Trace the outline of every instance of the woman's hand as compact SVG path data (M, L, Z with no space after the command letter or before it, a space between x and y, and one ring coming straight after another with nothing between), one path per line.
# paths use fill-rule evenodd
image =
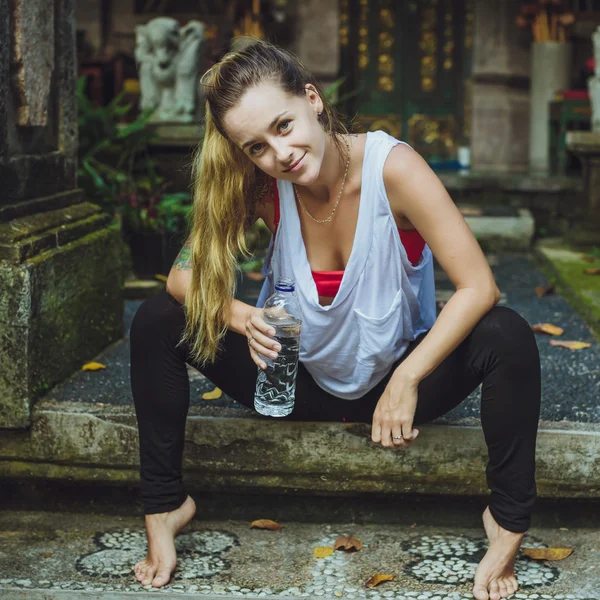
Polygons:
M413 429L413 421L416 409L418 397L418 383L410 379L397 370L392 376L379 400L373 415L372 426L372 441L386 447L407 447L415 440L419 433L418 429ZM392 439L396 436L402 436L402 439Z
M248 314L245 325L245 330L251 356L257 366L264 370L267 366L260 354L276 359L281 348L280 344L275 340L272 339L268 336L274 336L276 332L274 328L267 324L262 318L263 312L262 308L253 308Z

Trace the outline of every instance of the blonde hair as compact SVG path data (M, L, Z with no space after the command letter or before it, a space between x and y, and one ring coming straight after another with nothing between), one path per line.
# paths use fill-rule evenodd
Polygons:
M307 83L314 85L324 104L320 121L325 132L332 135L342 155L345 151L339 135L348 132L315 80L295 57L286 51L264 41L254 40L238 51L229 53L202 76L201 83L204 87L206 103L204 140L194 159L193 169L194 189L194 204L190 235L192 275L186 298L186 327L182 339L190 346L192 360L202 364L215 360L230 318L231 303L236 291L236 275L239 259L250 255L245 239L245 232L252 224L254 210L252 194L258 170L252 162L227 136L224 129L224 117L229 110L237 105L244 93L251 88L265 82L277 84L290 95L304 96Z

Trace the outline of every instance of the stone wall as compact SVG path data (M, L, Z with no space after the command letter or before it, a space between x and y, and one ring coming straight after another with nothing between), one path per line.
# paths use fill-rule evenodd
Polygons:
M0 427L19 428L29 426L34 400L71 373L121 335L123 303L120 233L108 227L109 218L96 206L86 202L76 187L77 150L77 126L74 0L0 0L0 332Z
M530 40L514 23L520 7L520 0L502 0L495 2L476 0L473 57L472 165L474 170L528 170L529 124L529 88Z

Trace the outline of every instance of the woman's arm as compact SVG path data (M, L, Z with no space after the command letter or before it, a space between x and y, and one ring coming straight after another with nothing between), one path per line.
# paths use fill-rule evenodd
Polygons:
M466 222L439 179L419 154L405 145L398 145L392 149L384 167L384 182L393 213L398 217L406 217L420 233L457 290L441 311L431 330L417 347L401 364L396 372L416 385L436 368L466 337L480 320L499 301L500 293L484 254Z
M166 284L166 291L180 303L184 304L192 272L190 248L191 244L189 237L178 255L169 273ZM269 229L274 233L274 225L273 221L274 213L272 200L268 191L268 187L263 180L259 180L261 185L257 185L253 193L255 205L254 220L261 217ZM230 329L238 333L245 334L247 321L251 313L255 308L236 299L232 299Z

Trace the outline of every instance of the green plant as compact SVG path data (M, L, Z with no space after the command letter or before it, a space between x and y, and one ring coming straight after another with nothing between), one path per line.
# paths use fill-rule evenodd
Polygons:
M79 186L83 188L87 197L101 205L106 211L114 214L118 209L119 201L124 189L136 187L135 181L140 172L145 173L155 168L147 153L148 142L153 138L153 131L146 127L152 112L145 112L132 122L123 123L125 117L131 109L131 104L123 104L123 94L118 95L107 106L97 107L92 105L85 93L86 77L81 77L77 84L79 143L79 159L78 178Z
M148 233L176 233L186 230L192 206L190 194L185 192L173 193L164 193L164 186L157 189L151 190L140 187L123 195L120 216L123 230L128 234L135 232Z
M332 106L338 106L343 105L346 101L360 93L360 88L346 93L340 96L337 95L339 90L343 85L347 79L347 75L337 79L326 88L324 89L324 93L327 99L331 102Z

